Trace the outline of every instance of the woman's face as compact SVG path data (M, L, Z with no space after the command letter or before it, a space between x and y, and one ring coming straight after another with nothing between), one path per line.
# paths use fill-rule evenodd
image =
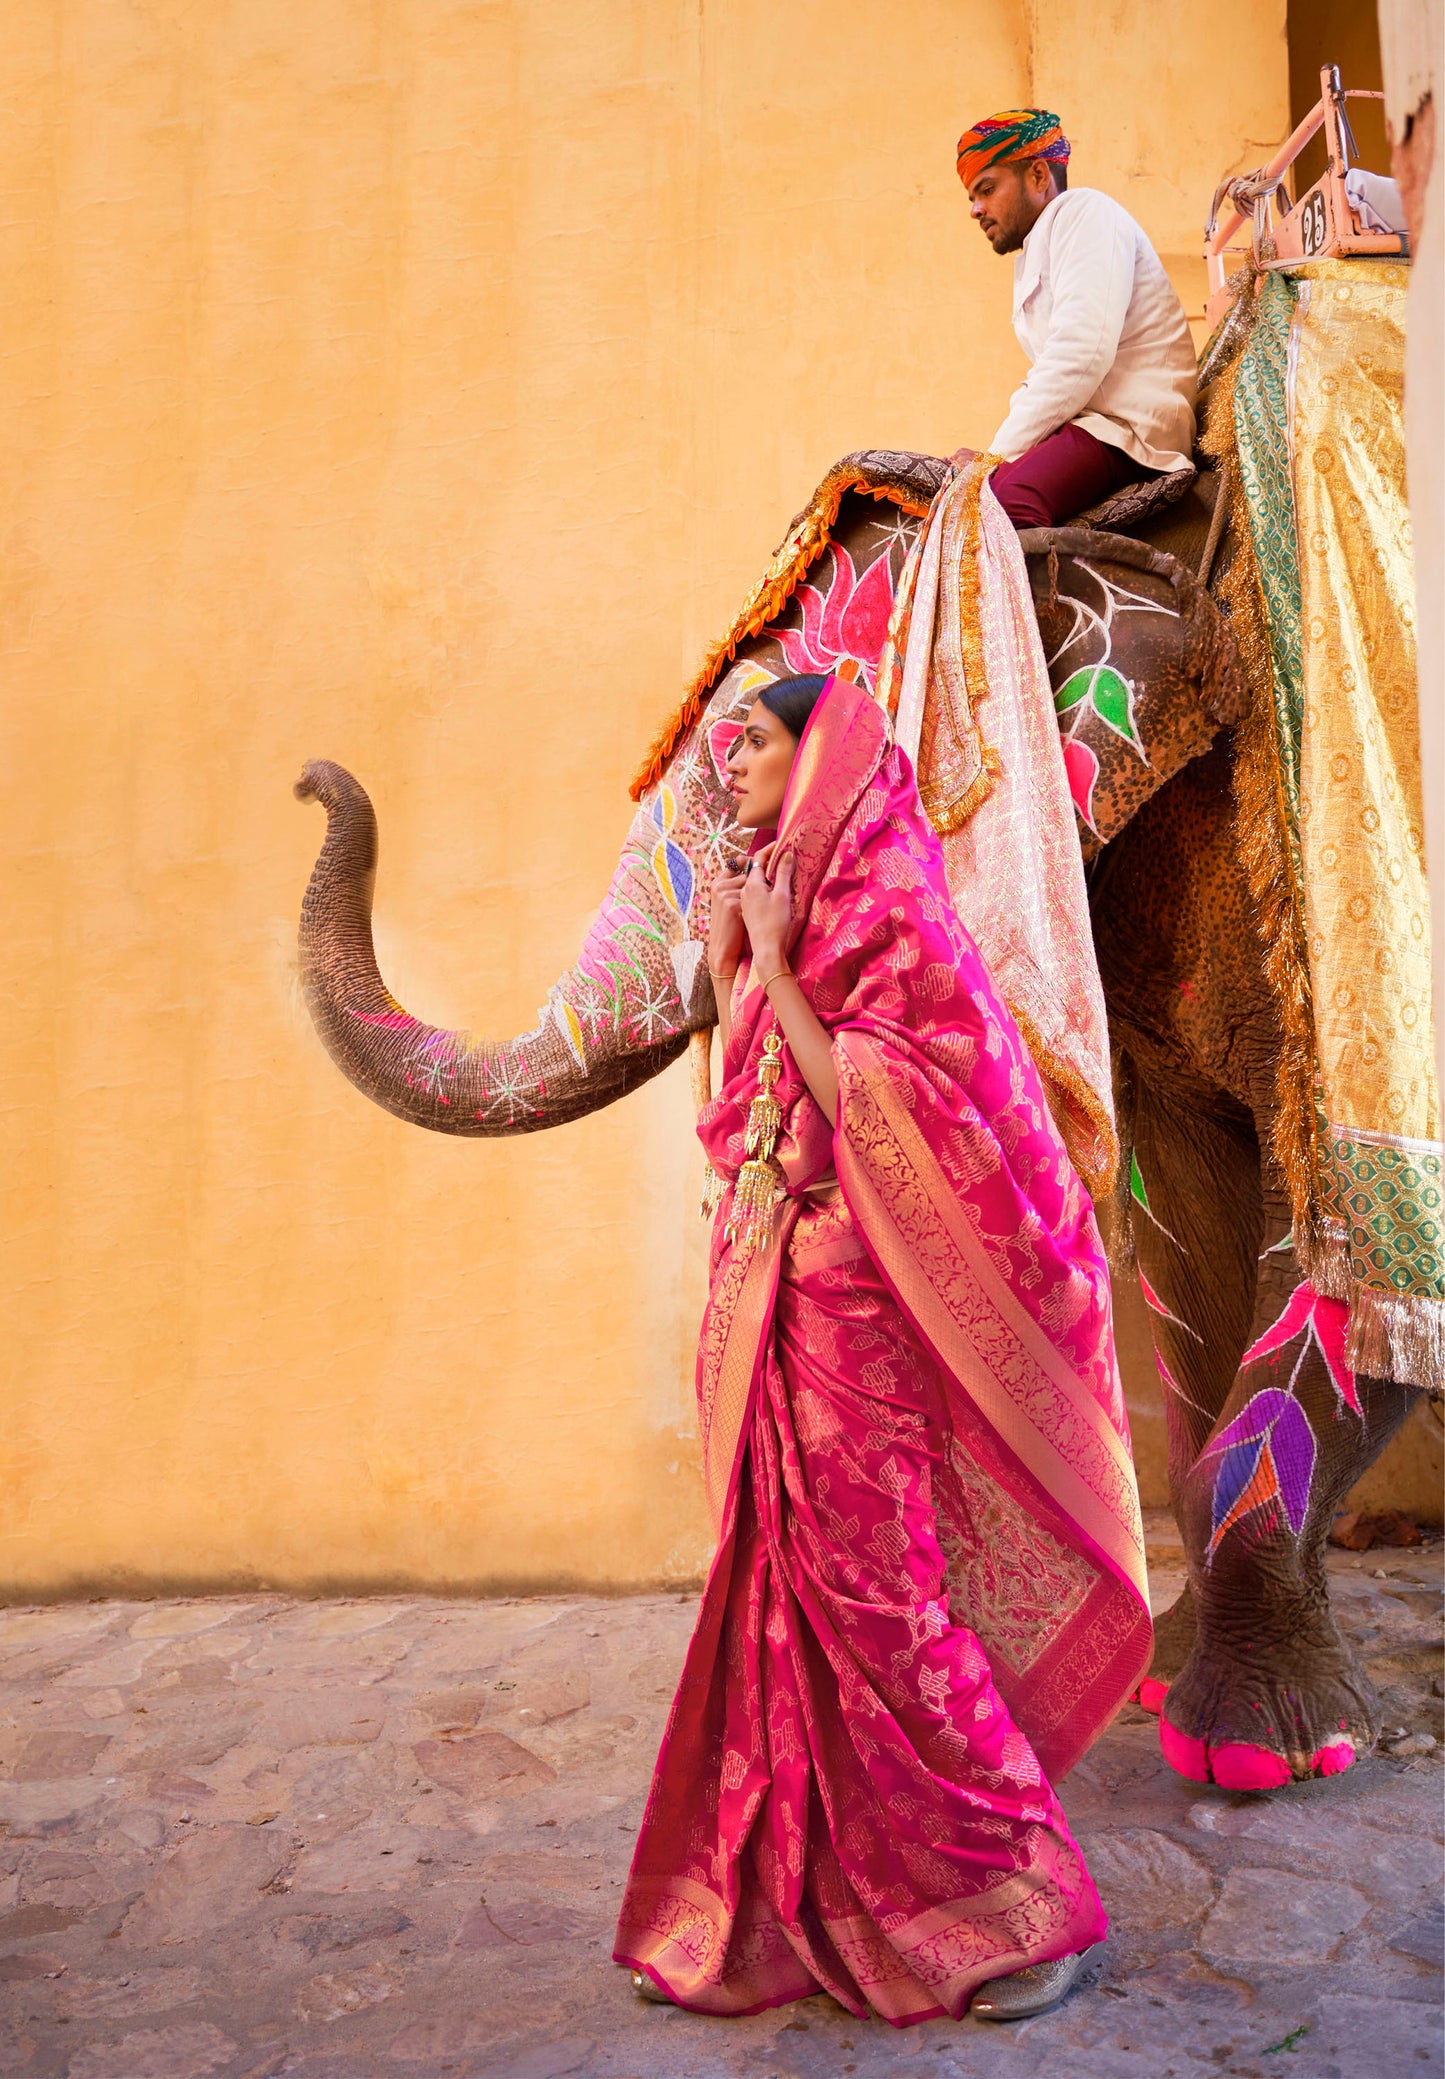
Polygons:
M777 823L798 743L786 726L759 701L753 707L726 761L730 790L736 803L736 822L743 829L772 828Z

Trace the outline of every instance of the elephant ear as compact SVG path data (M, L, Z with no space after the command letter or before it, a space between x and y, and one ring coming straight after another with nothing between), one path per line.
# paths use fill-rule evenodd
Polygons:
M1228 624L1207 592L1172 554L1126 537L1077 527L1022 532L1081 841L1086 858L1094 856L1181 767L1207 749L1220 728L1242 719L1247 707L1247 686Z
M907 539L894 507L915 510L924 487L912 488L919 457L848 458L831 472L790 535L787 556L773 561L656 741L633 787L636 806L615 870L574 964L550 984L532 1028L494 1042L473 1031L435 1028L397 1002L379 973L370 926L377 820L360 782L330 761L312 761L296 790L327 808L327 832L303 905L298 951L302 985L316 1029L334 1062L361 1093L399 1117L437 1132L477 1138L534 1131L594 1112L658 1073L717 1019L705 958L712 881L736 845L724 762L757 690L788 670L782 638L882 644L894 560L901 565Z

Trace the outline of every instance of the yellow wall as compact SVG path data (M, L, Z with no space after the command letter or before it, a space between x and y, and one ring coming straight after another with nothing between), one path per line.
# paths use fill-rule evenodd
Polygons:
M1320 99L1322 65L1337 65L1345 89L1381 91L1383 83L1379 27L1375 6L1361 5L1358 0L1289 0L1287 27L1290 61L1290 123L1302 122ZM1356 102L1349 106L1349 118L1361 165L1380 173L1390 173L1390 154L1382 102ZM1326 161L1325 137L1318 133L1296 161L1293 193L1298 197L1324 173Z
M985 6L866 0L307 0L17 0L5 19L0 175L5 763L5 1322L0 1587L17 1594L128 1584L633 1581L694 1575L707 1545L687 1405L700 1280L685 1072L579 1127L509 1143L453 1144L392 1122L345 1087L313 1040L294 987L294 918L322 825L288 790L305 756L337 756L373 789L383 829L378 938L388 981L421 1016L514 1030L575 950L627 822L624 781L653 726L829 459L863 443L941 450L988 437L1021 365L1008 330L1009 273L968 222L951 155L962 122L1004 102L1051 99L1079 140L1074 179L1113 186L1171 254L1191 254L1211 186L1226 166L1254 163L1287 125L1283 0L1227 0L1222 9L1083 1Z

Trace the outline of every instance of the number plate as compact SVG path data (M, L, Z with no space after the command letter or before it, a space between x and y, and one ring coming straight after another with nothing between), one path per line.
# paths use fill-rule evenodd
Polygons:
M1327 211L1323 195L1316 189L1306 198L1300 227L1301 243L1305 256L1313 256L1322 250L1327 240L1328 228Z

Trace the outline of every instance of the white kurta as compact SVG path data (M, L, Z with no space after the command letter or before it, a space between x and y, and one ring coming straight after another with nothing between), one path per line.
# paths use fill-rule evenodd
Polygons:
M1145 233L1123 207L1100 191L1080 187L1055 197L1037 219L1015 261L1013 319L1016 335L1033 365L989 447L1012 461L1071 421L1151 470L1176 470L1190 460L1195 431L1196 355L1182 305Z

